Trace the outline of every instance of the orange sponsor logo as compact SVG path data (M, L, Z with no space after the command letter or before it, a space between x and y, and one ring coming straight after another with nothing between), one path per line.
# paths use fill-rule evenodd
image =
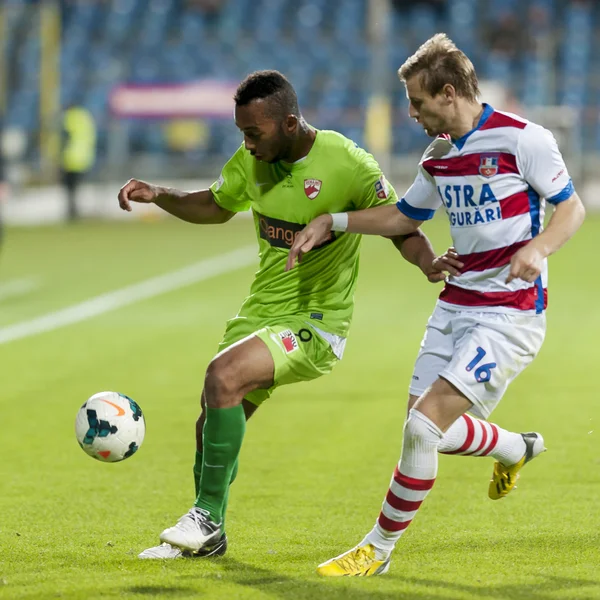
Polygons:
M277 219L256 213L258 218L259 232L261 238L266 240L272 246L287 249L291 248L298 233L304 229L305 224L300 224ZM314 247L314 249L320 248L332 242L336 239L332 233L327 241L319 245Z

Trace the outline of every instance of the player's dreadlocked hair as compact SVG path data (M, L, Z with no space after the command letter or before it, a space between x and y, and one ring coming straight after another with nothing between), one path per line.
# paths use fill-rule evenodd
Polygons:
M407 59L397 72L401 81L405 82L416 74L420 75L422 88L433 96L439 93L445 84L451 84L455 89L458 95L470 101L475 102L479 93L477 76L473 65L469 58L443 33L438 33L421 45L415 53Z
M283 118L291 114L300 117L297 95L292 85L283 74L274 70L262 70L251 73L239 85L234 96L236 106L245 106L257 99L269 99L269 113L273 116Z

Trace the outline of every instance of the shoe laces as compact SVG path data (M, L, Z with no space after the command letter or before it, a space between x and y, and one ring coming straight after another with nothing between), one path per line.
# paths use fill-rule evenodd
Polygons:
M358 547L339 559L339 564L346 570L360 570L370 566L373 561L373 558L364 547Z
M204 508L194 507L188 512L186 516L193 520L196 525L200 526L200 524L205 523L210 520L210 512Z

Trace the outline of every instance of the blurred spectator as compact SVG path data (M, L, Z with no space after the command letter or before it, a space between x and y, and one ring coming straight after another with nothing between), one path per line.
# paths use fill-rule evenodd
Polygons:
M180 153L190 152L206 148L208 144L210 135L210 130L205 121L197 119L175 119L168 122L164 128L168 148L172 151Z
M187 3L190 9L198 9L205 13L212 14L216 14L221 11L224 0L187 0Z
M2 214L4 201L6 200L8 192L8 185L6 177L6 173L4 155L0 147L0 247L3 241L4 233L3 218ZM2 124L0 121L0 140L2 137Z
M482 42L487 45L490 51L502 54L511 59L516 57L529 50L528 34L527 31L514 13L509 11L503 11L494 22L490 22L482 28L483 36Z
M63 121L62 177L62 181L66 191L68 219L72 221L78 219L77 196L77 191L83 177L94 166L96 151L96 128L93 117L85 108L77 106L71 106L64 112Z
M529 9L528 22L529 20L529 29L531 37L530 43L533 54L540 58L545 58L550 57L555 43L554 36L552 35L551 18L547 5L543 4L533 4Z
M427 5L434 9L438 18L442 18L446 16L447 0L392 0L393 7L402 12L407 12L414 7L420 5Z

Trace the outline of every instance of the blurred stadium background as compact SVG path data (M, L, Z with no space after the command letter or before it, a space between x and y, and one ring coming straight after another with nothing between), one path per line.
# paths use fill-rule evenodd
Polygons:
M353 326L344 358L332 375L306 384L282 387L249 424L228 512L229 551L222 561L157 564L135 558L191 504L194 430L204 369L213 356L227 319L235 315L257 268L255 231L244 214L219 227L196 227L136 205L130 214L117 209L117 189L131 176L193 190L212 182L242 139L233 122L232 93L240 79L254 69L276 68L287 74L298 91L305 116L316 127L338 129L375 154L400 194L412 181L417 160L428 142L420 126L409 121L404 90L394 71L432 33L444 30L472 57L483 83L483 100L539 121L555 132L578 191L590 208L600 200L600 1L519 0L0 0L0 149L8 191L1 207L7 233L0 255L0 599L163 598L329 600L574 600L600 598L600 477L597 372L600 286L591 265L600 233L600 218L590 212L581 232L550 261L551 276L548 335L540 356L512 386L493 419L513 431L541 430L550 451L525 469L518 491L502 502L490 502L486 495L491 461L441 456L438 483L402 542L386 578L324 582L314 572L315 565L355 544L372 525L400 450L407 387L423 329L438 292L383 239L364 239ZM77 447L72 422L84 399L103 389L120 390L139 401L149 430L139 454L115 466L92 461ZM62 170L84 173L78 195L81 223L70 223ZM424 227L438 252L450 242L445 218L435 218Z
M590 202L597 193L583 193L589 184L594 192L600 154L600 3L585 0L293 0L2 0L0 11L0 122L2 126L2 151L11 188L6 214L8 222L35 221L26 199L46 200L35 212L38 219L61 218L58 188L38 188L59 182L62 114L68 106L84 106L93 118L97 132L96 155L85 181L105 186L132 176L153 180L212 179L241 141L232 119L231 91L246 74L260 68L276 68L285 73L296 87L306 118L316 127L337 129L374 153L399 189L410 182L417 158L428 142L421 128L409 120L403 88L393 73L411 52L436 31L446 31L473 60L482 82L483 98L495 106L528 116L554 130L581 195ZM106 188L86 185L79 196L85 214L110 214L114 203Z

